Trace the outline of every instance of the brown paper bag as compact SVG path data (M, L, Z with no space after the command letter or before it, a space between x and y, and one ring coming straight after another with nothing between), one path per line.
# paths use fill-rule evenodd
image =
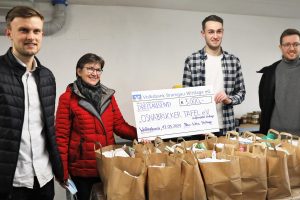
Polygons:
M239 158L235 156L224 156L223 154L221 157L219 152L216 158L225 158L230 160L227 162L217 162L203 163L199 162L200 168L203 175L206 188L207 199L217 200L232 199L242 199L242 186L239 163Z
M236 151L239 147L239 133L234 131L228 131L226 134L226 136L218 137L218 138L217 142L220 143L225 144L229 144L234 145ZM233 136L237 139L236 140L232 140L230 139L232 135ZM216 149L217 153L218 151L222 151L221 149L219 150L220 149Z
M176 200L180 200L181 196L181 162L177 159L166 154L149 154L147 158L148 174L147 186L148 196L148 200L165 200L169 199Z
M292 145L292 141L294 137L294 136L288 133L280 133L281 137L281 146L283 149L288 151L287 158L288 171L289 175L290 182L291 188L296 188L300 187L300 147L299 142L297 146ZM283 140L283 135L287 136L287 140Z
M111 158L103 156L102 153L108 151L116 149L122 147L121 145L111 145L95 150L97 166L97 169L102 182L103 183L104 193L107 197L108 185L108 183L110 179L111 173L111 169L112 171L113 167L118 167L122 169L129 169L137 174L140 172L140 167L143 163L144 165L143 159L139 158L123 157L113 157Z
M112 160L111 158L107 158L104 156L102 156L102 153L108 151L123 147L120 145L111 145L104 147L103 148L100 144L100 148L95 150L96 160L97 166L97 170L101 179L102 183L103 183L103 187L105 195L106 195L107 190L107 186L110 172L112 164Z
M267 161L268 183L268 199L287 197L291 196L291 189L288 171L287 160L286 154L284 152L280 152L275 150L268 150L267 153Z
M134 139L133 146L132 146L135 150L135 154L147 154L154 153L156 152L156 148L153 143L139 143L135 140Z
M163 141L160 137L156 137L154 141L154 146L162 153L173 153L168 150L171 149L172 146L176 144L176 143L170 140L168 141ZM170 148L165 148L168 146ZM152 153L154 153L153 151Z
M266 157L263 155L258 155L248 152L240 152L236 151L234 155L239 157L240 170L241 174L242 187L243 199L254 199L252 200L261 199L266 199L268 186L267 188L267 168Z
M291 196L291 190L288 171L287 162L287 158L285 153L276 150L275 146L278 142L278 140L261 140L259 141L263 143L257 143L253 144L253 148L252 149L253 153L265 155L263 154L266 154L267 162L267 179L268 187L267 198L269 199L282 198ZM267 147L266 142L274 148L274 150L271 150Z
M239 159L241 177L242 185L242 193L243 199L266 199L267 193L267 170L266 157L266 153L260 154L250 153L248 147L246 152L235 151L234 146L235 145L225 144L222 153L228 153L226 154L237 156Z
M217 142L218 139L217 136L216 136L212 133L206 133L205 136L205 140L201 140L200 142L203 142L207 148L207 150L213 150L214 146Z
M108 181L107 194L107 200L146 200L145 192L146 178L147 173L145 165L136 158L131 158L124 160L125 159L114 158L114 165L111 171L110 176ZM125 164L124 162L129 162L130 165Z
M189 150L191 149L193 144L195 143L199 143L201 141L197 140L185 140L184 138L180 137L181 138L177 138L177 143L181 145L179 146L182 146L185 150Z
M197 159L195 157L191 151L186 151L185 153L181 154L173 154L173 156L182 160L181 164L182 170L182 188L181 199L184 200L203 200L207 199L206 196L205 186L203 181L198 163Z

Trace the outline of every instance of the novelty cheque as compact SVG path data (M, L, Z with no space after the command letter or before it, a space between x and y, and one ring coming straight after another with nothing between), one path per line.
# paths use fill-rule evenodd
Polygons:
M212 88L209 86L201 86L197 87L193 87L171 89L144 91L132 91L132 97L135 119L139 142L143 139L152 140L158 137L163 139L168 138L180 137L219 131L218 119L216 109L216 105L214 101L214 94Z

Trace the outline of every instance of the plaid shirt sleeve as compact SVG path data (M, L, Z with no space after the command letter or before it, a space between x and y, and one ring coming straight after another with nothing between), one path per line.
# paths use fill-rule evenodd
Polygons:
M200 50L200 51L194 53L185 60L185 63L183 77L182 83L183 87L187 87L204 86L205 84L205 67L204 50Z
M243 99L244 101L246 91L245 90L244 80L243 78L241 66L240 62L238 58L232 55L225 53L225 59L223 60L225 68L224 69L226 73L225 72L224 83L224 87L226 91L227 94L232 101L232 105L236 105L242 103Z
M182 86L185 87L191 87L192 85L192 76L191 67L189 63L190 58L188 57L185 61L184 70L183 77Z

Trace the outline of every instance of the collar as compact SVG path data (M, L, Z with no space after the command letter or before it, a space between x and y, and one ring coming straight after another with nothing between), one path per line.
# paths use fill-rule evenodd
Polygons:
M200 59L206 60L207 58L207 53L205 51L205 47L203 47L200 51L199 49ZM222 54L222 59L225 59L229 57L229 56L228 52L224 51L223 50L221 46L221 53L222 51L221 56Z
M25 63L23 62L17 57L12 53L12 54L16 60L19 64L26 68L26 72L27 71L27 67ZM38 66L37 63L36 59L34 57L33 62L32 70L29 71L31 72L35 71Z

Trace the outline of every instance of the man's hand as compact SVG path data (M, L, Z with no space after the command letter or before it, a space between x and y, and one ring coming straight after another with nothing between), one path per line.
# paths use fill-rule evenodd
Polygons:
M215 100L216 104L221 103L228 104L232 103L232 100L228 97L224 91L219 91L221 92L216 93L214 100Z

